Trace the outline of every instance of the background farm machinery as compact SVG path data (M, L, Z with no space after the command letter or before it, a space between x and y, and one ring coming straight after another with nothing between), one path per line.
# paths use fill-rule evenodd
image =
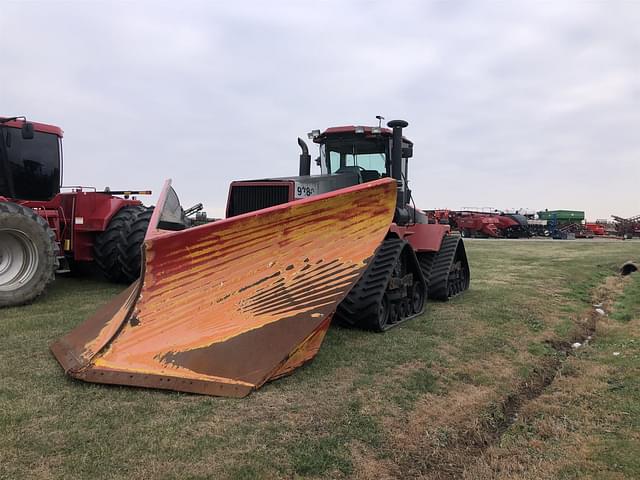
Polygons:
M585 211L561 210L546 210L537 212L537 219L533 220L529 220L530 228L533 235L540 236L549 236L556 239L589 238L608 236L615 236L616 233L612 223L605 220L598 220L595 222L585 222Z
M618 216L612 216L614 220L614 227L618 236L628 239L635 237L640 237L640 214L632 217L626 218Z
M604 236L608 235L607 227L605 223L597 222L588 222L584 224L585 228L589 230L594 236Z
M450 210L431 210L426 212L429 218L435 223L445 223L451 225L452 228L460 232L463 237L490 238L526 238L530 237L529 221L525 216L518 213L506 213L499 211L485 212L487 211L462 210L458 211Z
M546 210L537 212L538 219L544 222L546 221L546 226L544 230L544 235L556 239L594 238L594 230L599 230L596 227L588 228L585 222L585 216L584 211L562 210Z
M430 210L425 212L433 223L449 224L464 237L489 238L511 238L550 237L556 239L591 238L598 236L623 236L624 231L628 237L640 231L638 224L638 216L627 219L616 217L616 223L600 220L593 222L585 222L585 216L583 211L562 210L546 210L536 212L508 213L495 209L472 210L474 209L454 210L440 209L442 210Z

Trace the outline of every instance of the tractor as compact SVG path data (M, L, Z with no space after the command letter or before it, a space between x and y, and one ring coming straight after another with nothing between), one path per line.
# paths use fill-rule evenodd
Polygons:
M242 398L266 382L282 377L314 358L332 321L381 333L423 312L427 299L446 300L467 290L471 278L462 238L450 232L450 226L431 222L425 213L413 206L408 181L408 161L413 155L413 145L402 133L408 122L395 120L382 127L345 126L313 131L308 136L319 148L319 174L311 175L311 157L307 144L300 138L299 174L295 176L231 182L225 219L194 226L190 224L169 179L161 192L142 246L141 278L76 328L50 346L53 353L69 376L91 382L139 386Z
M152 194L150 191L97 191L93 188L73 187L61 193L62 167L62 129L52 125L26 121L25 117L0 118L0 308L28 303L38 297L54 279L56 273L66 273L93 261L108 279L115 282L131 282L139 276L141 261L141 247L153 209L144 206L134 195Z
M231 182L226 213L229 217L383 178L393 178L397 186L397 198L394 216L387 235L363 276L337 308L335 319L341 324L381 332L395 326L423 312L426 299L446 300L466 290L470 283L469 267L462 238L451 233L448 225L436 224L422 211L412 205L412 195L408 179L408 161L413 155L413 143L403 136L403 130L409 123L403 120L393 120L386 125L390 128L362 126L344 126L312 131L307 137L320 147L315 164L320 167L320 175L311 175L311 157L307 144L299 137L298 141L301 151L298 177Z

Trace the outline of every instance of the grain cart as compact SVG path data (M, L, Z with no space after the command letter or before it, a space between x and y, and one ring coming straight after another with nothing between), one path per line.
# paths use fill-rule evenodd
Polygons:
M117 282L131 282L138 277L140 269L140 249L152 212L131 195L152 193L137 191L97 191L80 187L61 193L62 163L62 129L56 126L28 121L22 117L0 118L0 307L24 304L32 301L42 293L57 273L66 272L82 263L95 261L107 278Z
M226 219L190 228L169 180L164 186L145 238L141 279L50 348L69 375L90 382L131 385L226 396L243 396L269 381L284 375L315 357L333 317L340 323L383 332L423 312L427 296L444 301L469 287L469 269L462 239L449 233L449 226L429 223L426 214L411 205L411 192L408 185L408 160L413 154L413 144L401 135L406 121L389 121L389 128L350 126L311 132L310 137L319 147L320 175L311 175L311 156L303 139L297 140L302 149L298 176L232 182L229 192Z

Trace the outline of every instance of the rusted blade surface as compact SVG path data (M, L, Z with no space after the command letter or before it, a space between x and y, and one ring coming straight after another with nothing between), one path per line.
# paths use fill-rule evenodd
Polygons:
M311 359L318 351L337 305L354 285L389 229L395 207L396 187L393 180L383 179L353 187L181 231L171 232L149 227L144 246L145 263L141 283L134 284L84 323L52 345L52 351L65 370L74 377L94 382L144 386L226 396L244 396L267 381L285 375ZM173 194L168 181L151 221L151 226L158 225L162 208Z

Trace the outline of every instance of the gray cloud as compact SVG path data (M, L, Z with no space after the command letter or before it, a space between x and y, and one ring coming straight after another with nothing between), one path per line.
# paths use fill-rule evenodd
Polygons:
M411 179L417 203L424 208L474 206L586 209L589 219L640 213L638 190L640 175L640 59L640 5L632 2L284 2L4 2L0 19L2 42L0 93L5 114L25 114L33 119L58 124L65 129L65 184L159 189L164 178L172 177L185 205L203 201L211 213L221 214L231 179L289 175L296 172L296 137L312 129L339 124L372 124L376 114L405 118L411 123L407 134L416 144Z

